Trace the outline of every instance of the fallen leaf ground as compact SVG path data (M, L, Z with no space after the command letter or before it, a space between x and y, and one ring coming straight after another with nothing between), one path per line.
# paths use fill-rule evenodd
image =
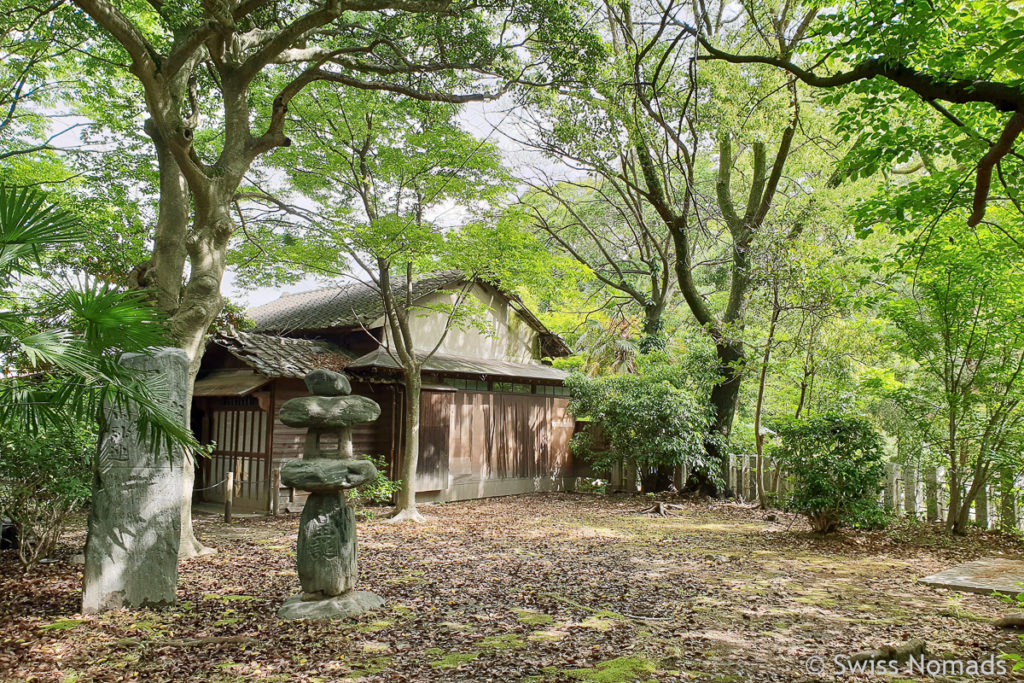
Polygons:
M1018 649L1017 637L990 625L1007 607L993 597L960 594L921 586L914 579L963 561L997 553L1024 558L1022 544L993 532L952 539L930 524L904 524L888 531L816 537L798 520L767 521L757 509L689 502L676 517L638 516L646 500L557 493L426 507L427 524L397 526L374 520L359 523L361 587L386 597L386 608L350 623L279 622L274 611L298 587L293 558L298 515L238 520L228 526L212 515L197 518L198 535L220 552L182 563L176 607L84 617L79 613L82 568L69 562L85 538L82 531L71 534L57 561L28 578L18 574L11 552L0 556L0 680L88 681L140 680L423 681L429 680L532 681L747 681L834 680L807 676L803 662L811 656L831 657L923 637L932 658L979 659Z

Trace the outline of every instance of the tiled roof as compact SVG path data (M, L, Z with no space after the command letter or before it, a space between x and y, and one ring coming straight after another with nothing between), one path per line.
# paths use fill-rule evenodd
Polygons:
M336 287L332 287L306 292L284 295L278 299L250 310L248 314L259 331L294 332L321 330L371 324L384 315L384 307L379 292L374 286L364 283L354 283ZM416 280L412 288L412 298L416 300L441 290L455 287L465 283L465 277L457 271L447 271ZM403 278L394 280L392 286L397 290L403 290L406 282Z
M267 383L271 379L249 368L227 369L215 370L207 375L195 381L193 395L197 397L214 396L244 396Z
M435 374L464 376L468 378L503 377L558 382L562 382L568 376L566 372L546 365L517 363L508 361L472 358L435 354L425 360L422 367L423 372ZM364 369L381 369L396 372L400 367L396 359L384 349L379 348L353 361L346 367L350 373L355 374Z
M354 283L336 287L332 287L301 293L284 295L278 299L248 311L248 316L255 323L257 331L292 333L311 332L371 325L383 316L384 309L379 292L374 286L364 283ZM510 301L513 307L540 336L542 355L556 357L571 355L571 350L559 336L553 333L513 294L502 292ZM466 284L466 277L458 271L446 271L420 278L413 283L411 298L415 301L441 290L452 289ZM391 283L396 291L405 289L405 278L397 278Z
M214 338L214 343L223 347L234 356L251 367L257 372L269 378L302 378L313 369L324 368L339 371L344 369L352 359L335 347L325 342L305 339L296 339L267 334L239 332L228 334L221 334Z

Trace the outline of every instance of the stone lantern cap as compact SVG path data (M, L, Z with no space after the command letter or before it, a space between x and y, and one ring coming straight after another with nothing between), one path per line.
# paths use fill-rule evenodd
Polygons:
M282 405L279 417L284 424L291 427L303 427L322 430L329 429L344 429L355 425L375 421L380 415L380 406L369 398L358 396L351 396L351 387L348 379L340 373L320 369L308 373L304 380L308 390L314 395L291 399Z
M321 396L346 396L351 394L351 386L347 377L340 373L318 368L304 375L304 382L310 394Z

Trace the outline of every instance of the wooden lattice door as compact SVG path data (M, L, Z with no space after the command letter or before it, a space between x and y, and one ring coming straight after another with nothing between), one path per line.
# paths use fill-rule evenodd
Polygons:
M257 405L255 399L227 399L211 411L210 430L209 438L217 445L211 455L209 476L213 489L204 497L208 500L223 500L223 483L228 471L234 472L234 499L236 504L243 508L260 509L264 507L268 499L270 472L267 424L268 414Z

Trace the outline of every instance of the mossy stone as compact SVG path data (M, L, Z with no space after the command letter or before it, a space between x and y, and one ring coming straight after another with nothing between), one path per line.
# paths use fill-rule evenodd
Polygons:
M347 377L340 373L323 369L319 369L307 373L304 378L305 385L312 395L328 397L351 395L351 386Z
M380 415L380 406L371 399L361 396L308 396L291 399L282 405L279 415L281 422L290 427L333 428L344 428L359 424L374 422Z

